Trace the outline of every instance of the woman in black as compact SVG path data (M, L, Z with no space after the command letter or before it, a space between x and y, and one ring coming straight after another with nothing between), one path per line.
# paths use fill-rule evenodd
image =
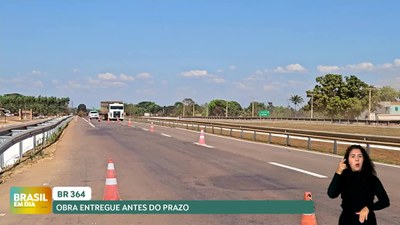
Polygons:
M352 145L347 148L344 158L341 160L328 188L328 196L331 198L337 198L341 193L342 203L342 212L339 219L339 225L354 225L358 224L369 225L376 225L377 223L374 211L388 207L390 204L388 196L382 184L378 178L375 170L374 165L365 149L359 145ZM374 203L374 197L376 196L378 200Z

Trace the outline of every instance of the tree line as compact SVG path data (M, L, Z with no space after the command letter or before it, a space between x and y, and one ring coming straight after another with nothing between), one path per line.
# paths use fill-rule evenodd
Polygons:
M238 102L218 99L211 100L209 103L202 104L198 104L190 98L186 98L178 102L171 106L159 106L154 102L148 101L144 101L137 104L125 104L125 110L128 115L135 116L141 116L147 113L153 115L182 117L203 116L258 116L259 110L269 110L271 117L309 117L312 109L315 118L342 118L353 119L359 117L362 112L370 109L373 113L378 106L380 102L385 101L395 102L400 100L400 91L389 86L385 86L380 88L368 84L354 75L346 76L338 74L327 74L316 78L316 84L313 89L306 91L305 96L310 99L302 108L297 109L298 105L304 102L304 98L297 94L292 95L289 100L295 107L276 106L271 102L264 103L262 102L252 102L246 107L242 107Z
M362 112L370 109L373 113L381 101L388 101L392 102L400 100L400 91L388 86L378 88L363 81L354 75L346 76L338 74L327 74L316 78L316 84L313 89L307 90L304 94L308 100L304 106L298 109L298 106L304 102L303 96L294 93L288 100L295 106L276 106L271 102L251 102L246 106L242 106L237 102L233 100L228 100L214 99L207 103L199 104L190 98L186 98L170 106L161 106L151 101L142 101L137 104L125 103L125 111L128 116L142 116L146 114L165 116L181 117L216 116L242 117L257 116L260 110L268 110L270 113L270 117L310 117L310 112L314 112L314 118L344 118L353 119L359 117ZM70 99L67 97L63 98L38 96L39 97L25 96L16 93L11 94L0 95L0 108L9 109L13 114L18 113L18 109L32 109L35 115L52 115L67 114L72 111L68 107ZM85 116L87 110L85 104L79 104L77 111Z
M40 96L36 97L32 96L26 96L16 93L10 94L0 95L0 108L3 108L9 110L14 114L18 114L19 109L28 110L32 109L34 116L41 115L47 116L54 115L65 115L69 113L68 107L70 99L67 97L62 98L58 98L53 96L49 97Z

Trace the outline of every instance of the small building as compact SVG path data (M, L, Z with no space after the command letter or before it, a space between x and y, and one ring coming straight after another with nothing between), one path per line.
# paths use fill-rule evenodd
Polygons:
M388 114L393 115L400 115L400 102L391 102L388 112Z
M376 116L376 120L400 120L400 102L382 102L380 104L384 110L384 113L377 113Z

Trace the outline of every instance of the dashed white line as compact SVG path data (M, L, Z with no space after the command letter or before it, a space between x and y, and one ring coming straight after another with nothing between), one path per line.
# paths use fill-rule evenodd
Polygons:
M284 168L292 170L306 174L320 178L327 178L329 177L319 174L308 171L293 167L281 164L274 162L269 162L269 164L270 164Z
M172 136L162 133L161 134L162 136L171 137L172 137Z

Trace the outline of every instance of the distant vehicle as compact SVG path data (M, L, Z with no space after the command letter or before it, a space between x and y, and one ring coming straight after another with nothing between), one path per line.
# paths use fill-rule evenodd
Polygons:
M90 111L89 113L89 117L90 121L92 119L99 119L99 113L96 111Z
M105 120L115 120L119 119L120 120L124 120L124 105L122 101L101 101L100 116Z

